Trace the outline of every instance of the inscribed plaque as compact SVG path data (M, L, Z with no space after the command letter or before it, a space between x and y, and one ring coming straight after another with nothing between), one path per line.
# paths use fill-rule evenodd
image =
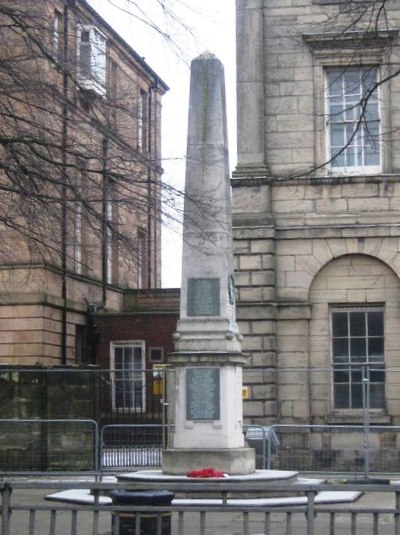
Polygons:
M220 316L220 282L219 278L188 278L188 293L187 312L188 316Z
M186 369L186 420L220 420L220 381L219 368L213 367L195 367Z

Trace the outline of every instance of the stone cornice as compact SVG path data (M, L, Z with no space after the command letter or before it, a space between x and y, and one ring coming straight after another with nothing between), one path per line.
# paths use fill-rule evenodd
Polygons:
M365 48L384 47L388 45L398 36L399 29L386 29L382 30L372 31L355 30L351 31L315 33L303 33L303 40L314 49L350 48L355 49L360 47Z

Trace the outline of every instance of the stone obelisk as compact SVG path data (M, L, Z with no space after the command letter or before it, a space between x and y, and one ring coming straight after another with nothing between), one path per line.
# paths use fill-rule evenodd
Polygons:
M229 474L249 474L255 470L254 450L245 447L242 429L242 368L248 359L241 352L241 339L235 318L235 293L233 267L231 204L226 118L224 74L221 62L213 54L205 53L192 61L190 94L183 230L182 284L180 307L180 317L175 335L175 352L169 357L175 373L173 446L163 453L163 473L184 474L193 469L199 469L212 466Z

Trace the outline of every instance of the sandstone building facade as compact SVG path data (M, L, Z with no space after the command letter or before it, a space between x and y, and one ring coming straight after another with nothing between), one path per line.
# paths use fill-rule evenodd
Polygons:
M67 365L91 362L98 335L93 325L92 313L101 310L119 311L123 308L124 292L128 289L159 288L161 283L161 244L160 221L161 191L161 100L168 88L146 62L83 0L41 0L31 3L16 0L3 2L0 8L0 53L1 61L0 106L0 181L1 197L0 224L0 360L2 364L35 365ZM124 339L110 358L116 367L145 367L145 353L135 351L136 341Z
M252 356L246 380L250 387L250 400L245 403L245 417L256 423L357 424L363 422L364 384L369 383L370 423L400 425L399 367L400 363L400 182L400 103L399 48L400 8L397 2L374 0L237 0L238 163L233 175L234 232L239 325L244 338L243 349Z

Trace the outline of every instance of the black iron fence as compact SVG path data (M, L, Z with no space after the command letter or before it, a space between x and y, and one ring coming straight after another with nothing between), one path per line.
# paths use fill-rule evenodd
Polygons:
M162 423L164 417L165 397L164 387L165 377L163 370L119 369L102 370L90 368L78 368L0 367L0 415L6 419L36 418L41 419L93 419L100 425L119 423Z

